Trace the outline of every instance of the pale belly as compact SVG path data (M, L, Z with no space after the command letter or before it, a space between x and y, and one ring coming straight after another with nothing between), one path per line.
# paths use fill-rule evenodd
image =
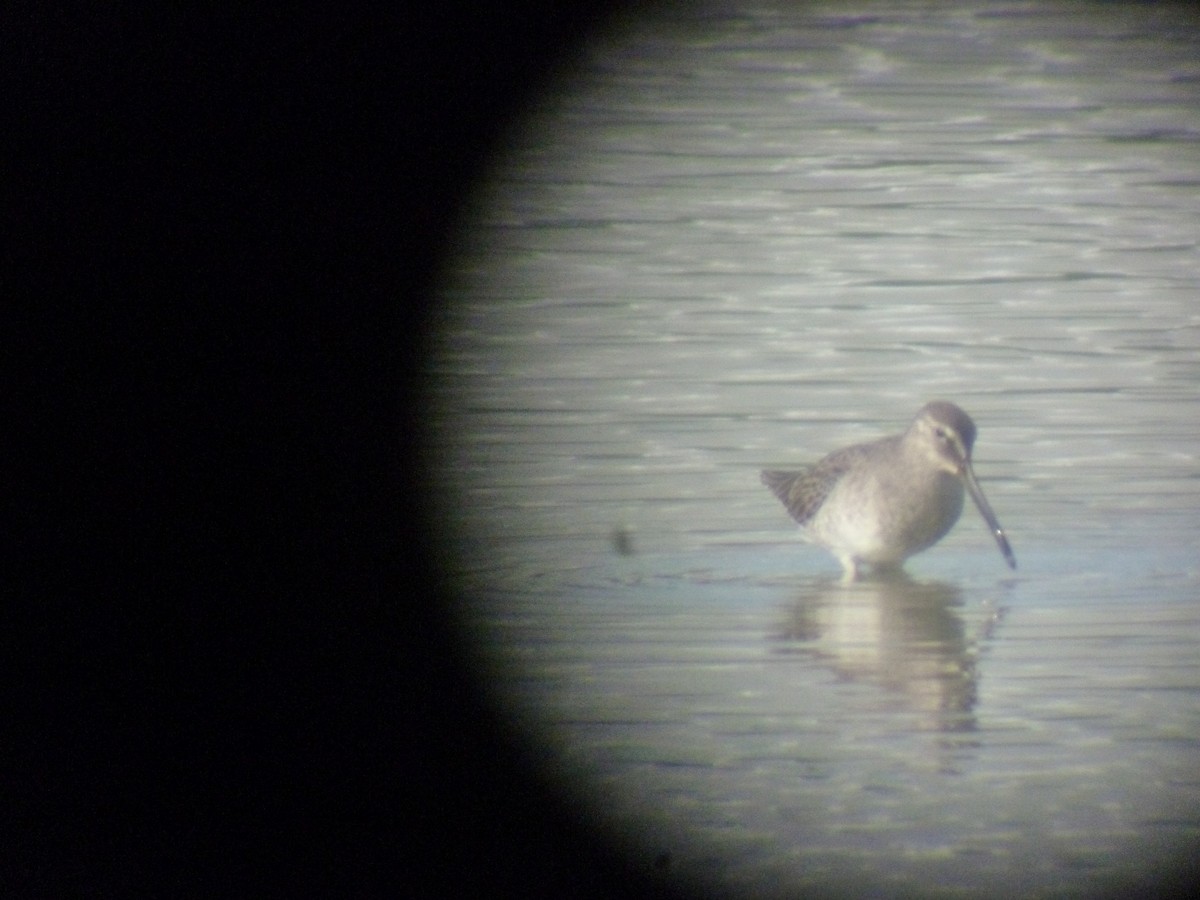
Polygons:
M899 564L908 557L932 546L948 532L960 516L964 499L964 490L961 481L948 473L936 473L920 486L867 482L858 486L839 484L804 532L810 541L826 547L839 556L847 556L871 565Z

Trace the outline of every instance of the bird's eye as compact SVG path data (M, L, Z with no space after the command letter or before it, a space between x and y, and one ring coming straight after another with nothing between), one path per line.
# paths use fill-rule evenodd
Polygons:
M935 430L935 435L940 438L943 439L947 438L947 433L942 427L936 427Z

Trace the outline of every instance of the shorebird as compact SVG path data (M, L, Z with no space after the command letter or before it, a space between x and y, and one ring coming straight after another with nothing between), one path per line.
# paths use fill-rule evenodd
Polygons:
M966 487L1010 567L1016 569L1016 561L1008 540L974 476L971 454L977 430L971 418L955 404L945 401L927 402L904 433L835 450L805 471L762 471L762 482L777 496L801 527L803 538L829 550L842 564L845 581L860 578L866 565L876 569L899 569L907 558L934 545L951 529L961 514Z

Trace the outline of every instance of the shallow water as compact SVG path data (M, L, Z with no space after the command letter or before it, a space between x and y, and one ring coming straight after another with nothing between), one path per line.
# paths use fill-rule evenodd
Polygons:
M431 437L448 546L456 555L463 633L500 705L525 727L565 790L653 861L670 853L670 877L760 894L836 885L864 891L1089 893L1179 862L1200 843L1200 273L1200 24L1166 10L1066 6L873 4L864 16L836 4L776 9L717 3L639 23L596 39L573 72L522 121L475 211L449 275L431 382ZM975 469L1019 559L1010 573L972 506L942 543L908 563L911 580L839 586L835 560L798 540L787 514L757 480L763 466L798 467L839 446L901 430L926 399L955 400L976 420Z

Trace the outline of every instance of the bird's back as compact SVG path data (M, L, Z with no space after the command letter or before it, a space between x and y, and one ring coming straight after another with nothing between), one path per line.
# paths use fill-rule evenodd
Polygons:
M812 466L798 471L764 470L761 474L762 483L770 489L799 524L806 525L812 520L841 478L872 455L876 447L890 439L845 447L831 453Z

